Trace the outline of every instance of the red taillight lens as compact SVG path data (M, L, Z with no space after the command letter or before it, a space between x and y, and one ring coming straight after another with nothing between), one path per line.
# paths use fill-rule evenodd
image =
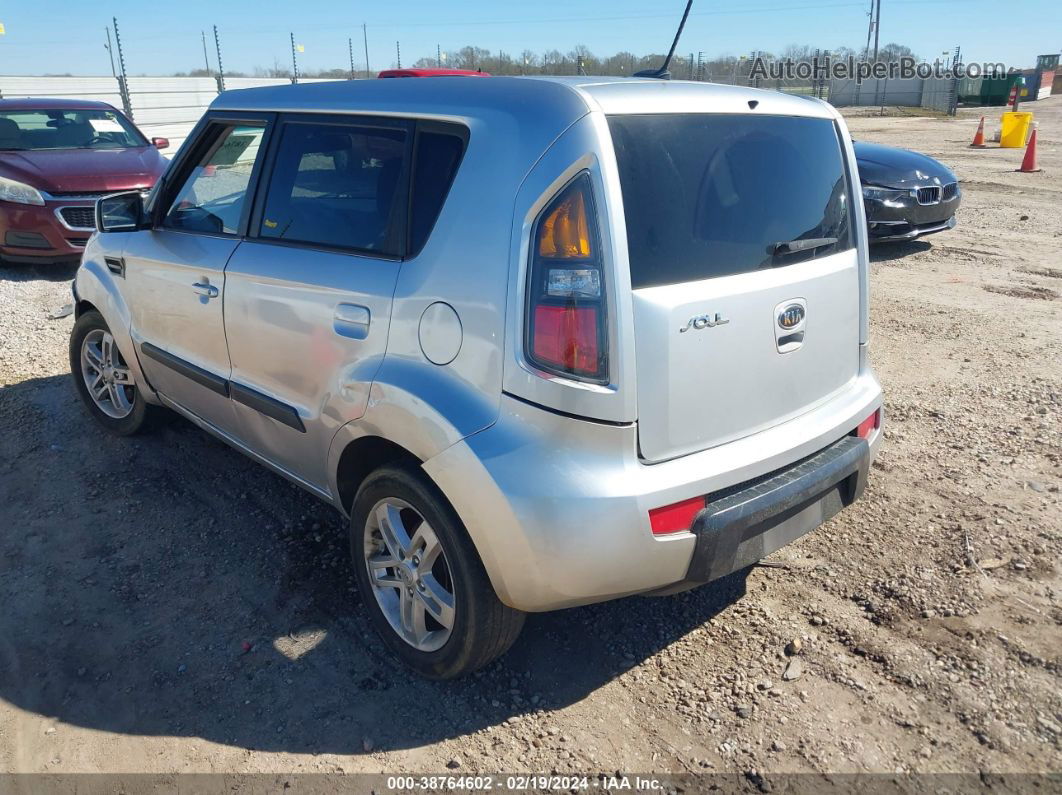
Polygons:
M543 211L535 225L529 276L526 346L527 359L544 370L583 380L606 382L608 377L604 281L593 219L593 207L589 176L582 174L566 186Z
M532 343L532 354L537 361L574 374L592 374L597 372L599 359L598 330L598 315L596 307L554 306L540 304L535 307L534 332Z
M856 435L861 438L865 439L869 438L872 432L880 427L881 421L881 410L878 409L859 424L856 430Z
M650 510L649 513L652 535L662 535L688 531L697 515L706 505L705 497L697 497L667 506Z

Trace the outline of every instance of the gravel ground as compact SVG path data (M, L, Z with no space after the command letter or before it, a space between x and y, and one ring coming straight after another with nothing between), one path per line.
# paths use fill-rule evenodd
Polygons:
M1040 121L1041 174L1016 174L1020 150L968 150L978 116L943 119L865 116L850 120L857 138L919 148L955 167L966 195L956 231L875 252L873 259L873 359L886 389L887 439L862 502L746 574L676 597L618 602L533 617L512 653L477 676L453 683L429 683L396 668L379 647L353 593L344 528L334 511L180 420L134 441L108 438L89 422L70 385L65 350L72 319L47 317L69 298L70 269L3 267L0 279L0 770L24 772L473 772L712 771L742 775L781 772L1007 772L1059 770L1062 715L1059 552L1062 545L1060 399L1062 392L1062 97L1030 105Z

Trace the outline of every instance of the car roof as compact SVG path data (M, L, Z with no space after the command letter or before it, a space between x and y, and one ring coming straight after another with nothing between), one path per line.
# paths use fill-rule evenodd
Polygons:
M346 113L468 119L496 111L522 119L543 115L570 122L593 110L609 114L697 112L748 113L836 118L836 111L826 103L816 99L748 87L686 81L613 77L492 77L488 79L458 80L442 77L398 80L362 79L262 87L223 92L212 104L212 109L237 110Z
M64 98L42 97L30 97L26 98L0 98L0 112L10 110L85 110L89 109L104 110L117 110L114 106L107 103L98 101Z
M783 115L833 118L837 112L827 103L811 97L786 94L778 91L697 81L663 80L655 78L597 77L552 77L542 76L535 79L559 83L579 92L606 114L696 113L701 112L726 113L747 113L752 111L764 115Z

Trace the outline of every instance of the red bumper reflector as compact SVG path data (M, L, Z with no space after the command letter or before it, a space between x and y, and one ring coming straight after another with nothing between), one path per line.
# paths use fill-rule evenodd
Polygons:
M867 439L873 431L879 428L881 423L881 410L878 409L859 424L856 430L856 435L860 438Z
M697 515L706 505L705 497L698 497L648 511L653 535L662 535L688 531Z

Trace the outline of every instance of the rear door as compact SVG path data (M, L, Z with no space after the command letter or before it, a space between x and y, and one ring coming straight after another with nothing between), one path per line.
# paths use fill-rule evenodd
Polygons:
M851 175L847 173L838 129L831 119L756 115L742 114L611 115L609 122L619 169L628 242L636 343L639 440L642 457L651 461L664 460L729 442L799 416L844 388L858 373L859 313L859 266L853 222Z
M226 389L230 370L223 318L226 264L238 245L247 215L269 117L261 113L235 119L212 116L163 188L153 229L132 233L124 252L126 288L129 300L132 334L138 345L141 365L151 385L169 400L220 429L232 434L236 424Z
M320 488L326 487L326 453L339 426L364 414L371 384L385 352L395 283L406 247L409 165L413 126L408 120L294 114L281 116L247 238L232 256L226 273L225 328L232 365L231 393L241 435L252 448L300 479Z

